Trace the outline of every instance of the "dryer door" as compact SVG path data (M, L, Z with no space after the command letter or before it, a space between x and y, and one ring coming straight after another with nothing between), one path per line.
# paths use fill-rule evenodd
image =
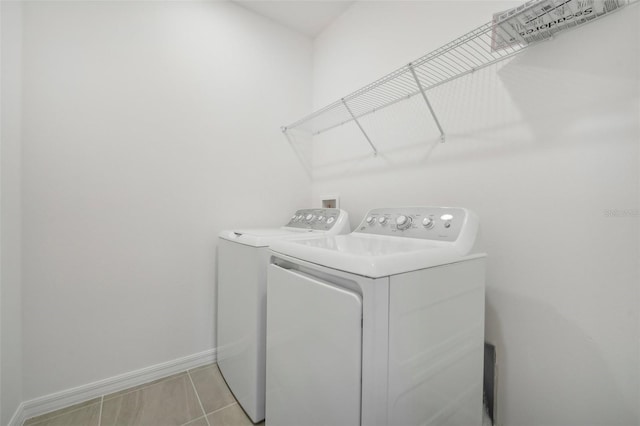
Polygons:
M267 298L267 371L266 416L268 424L276 426L293 426L360 425L362 338L362 299L358 294L296 271L288 270L272 264L268 271Z

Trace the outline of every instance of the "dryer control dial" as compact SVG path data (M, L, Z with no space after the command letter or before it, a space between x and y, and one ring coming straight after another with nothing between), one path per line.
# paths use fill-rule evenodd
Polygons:
M382 216L378 218L378 223L383 226L387 224L388 220L389 219L385 216Z
M422 224L426 229L430 229L433 228L435 223L433 219L429 217L425 217L422 222Z
M308 222L310 222L316 217L312 214L307 214L305 218L305 220Z
M399 215L396 219L396 223L397 229L402 230L408 229L411 226L412 222L412 218L409 216L403 215Z
M373 216L368 216L367 218L366 216L366 221L367 225L371 226L375 224L375 220Z

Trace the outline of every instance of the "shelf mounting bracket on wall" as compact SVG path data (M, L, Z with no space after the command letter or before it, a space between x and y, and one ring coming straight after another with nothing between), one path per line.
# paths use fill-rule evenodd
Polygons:
M432 106L427 97L423 86L420 81L415 71L413 64L409 62L408 67L411 72L419 90L430 112L441 135L440 137L441 143L445 143L445 134L439 121L432 107Z
M341 101L344 106L351 116L353 120L361 131L374 152L374 156L377 155L377 151L376 147L375 147L367 134L350 108L346 102L344 98L342 98Z

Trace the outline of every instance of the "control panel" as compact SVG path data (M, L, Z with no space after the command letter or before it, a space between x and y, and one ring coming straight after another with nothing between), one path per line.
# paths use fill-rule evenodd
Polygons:
M294 214L286 225L288 227L298 228L302 229L323 230L323 231L330 230L336 223L340 215L341 211L340 209L328 208L322 208L318 209L305 209L299 210Z
M405 208L382 208L369 211L355 232L370 234L398 236L410 238L417 238L451 242L456 241L467 219L467 210L460 208L432 207L409 207Z

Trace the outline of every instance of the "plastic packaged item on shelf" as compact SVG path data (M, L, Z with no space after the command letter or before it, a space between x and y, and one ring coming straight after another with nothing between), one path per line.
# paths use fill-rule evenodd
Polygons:
M557 32L583 23L627 5L627 0L532 0L512 9L494 14L493 20L494 26L493 49L497 50L506 48L515 44L527 44L548 38Z

